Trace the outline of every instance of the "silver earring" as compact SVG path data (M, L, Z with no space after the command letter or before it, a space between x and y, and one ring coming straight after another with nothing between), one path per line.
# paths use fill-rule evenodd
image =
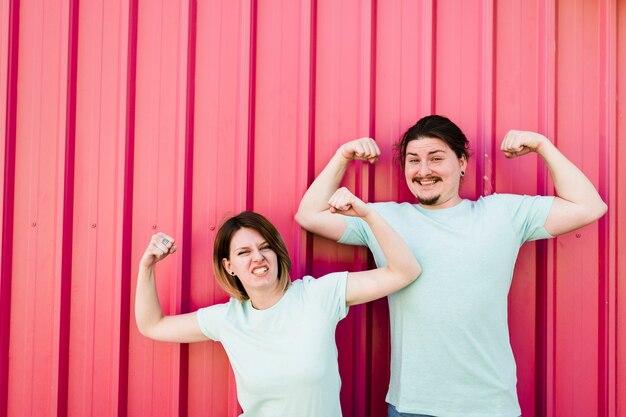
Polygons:
M465 174L464 170L463 172L462 170L460 174L461 176L462 178Z

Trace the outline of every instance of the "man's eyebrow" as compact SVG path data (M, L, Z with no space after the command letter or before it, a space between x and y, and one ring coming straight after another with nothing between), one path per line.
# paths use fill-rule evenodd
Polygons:
M444 153L446 152L442 149L437 149L439 150L435 150L428 152L429 155L437 153ZM407 152L406 155L417 156L418 156L418 154L411 152Z

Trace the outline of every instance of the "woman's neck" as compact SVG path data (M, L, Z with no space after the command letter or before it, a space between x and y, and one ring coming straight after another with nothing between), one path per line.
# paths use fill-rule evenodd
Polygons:
M253 307L257 310L264 310L269 308L275 305L283 296L285 292L279 289L278 284L272 288L251 290L251 291L245 290L247 292Z

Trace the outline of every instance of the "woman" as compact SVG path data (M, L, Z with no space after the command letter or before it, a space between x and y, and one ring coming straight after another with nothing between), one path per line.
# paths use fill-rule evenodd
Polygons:
M232 296L229 302L204 308L192 313L164 317L158 300L154 271L155 264L176 250L173 238L161 233L154 234L140 262L135 309L137 325L142 334L155 340L184 343L211 340L220 341L226 350L236 377L238 400L246 417L306 416L341 417L339 396L340 386L335 339L336 324L347 315L348 306L363 303L383 297L413 282L421 272L421 268L407 246L377 212L343 187L330 198L329 205L331 211L362 218L370 226L388 261L387 266L368 271L332 273L317 279L307 276L292 283L289 276L291 264L285 245L276 228L260 214L243 212L225 222L218 232L214 247L213 263L218 284Z

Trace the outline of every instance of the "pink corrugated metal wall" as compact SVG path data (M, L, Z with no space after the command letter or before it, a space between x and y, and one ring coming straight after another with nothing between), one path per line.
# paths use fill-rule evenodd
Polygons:
M510 299L511 338L518 364L518 389L524 417L626 417L626 261L623 256L626 234L624 168L626 128L623 103L626 99L626 2L619 0L161 0L0 0L0 141L2 201L0 271L0 416L237 416L238 410L234 382L223 348L213 342L191 345L157 344L137 334L132 313L137 262L151 233L166 230L178 238L182 250L158 267L160 297L166 313L184 312L227 299L213 280L210 256L215 231L225 214L251 208L268 216L282 232L294 261L293 276L368 267L368 253L305 234L292 219L302 193L340 143L361 136L375 136L385 153L376 168L354 164L345 182L366 200L411 199L391 158L391 146L405 128L427 113L445 114L457 122L470 138L473 152L463 191L466 198L494 192L551 193L545 168L534 156L508 161L497 151L501 137L511 128L543 131L591 178L609 205L609 213L600 222L554 240L526 245L521 251ZM386 301L355 307L337 329L345 417L384 417L389 355Z

